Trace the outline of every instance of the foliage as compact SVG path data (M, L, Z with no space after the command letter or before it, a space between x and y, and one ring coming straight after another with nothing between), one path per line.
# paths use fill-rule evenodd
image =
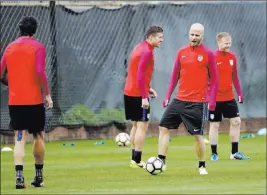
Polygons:
M78 124L89 125L95 125L104 124L115 121L118 122L123 122L125 121L124 116L124 110L122 109L101 109L99 113L97 114L95 113L84 105L80 104L77 104L72 107L63 114L60 119L60 123L64 125L74 125Z

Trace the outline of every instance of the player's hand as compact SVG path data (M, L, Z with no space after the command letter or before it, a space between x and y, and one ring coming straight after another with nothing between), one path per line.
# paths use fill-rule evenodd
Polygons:
M216 102L215 104L211 103L209 103L208 106L208 110L211 111L215 111L216 106Z
M149 103L148 98L142 98L142 106L141 107L145 109L148 109L149 107Z
M167 107L169 103L169 99L167 98L165 99L164 99L163 103L163 107Z
M150 88L149 91L150 97L153 98L157 97L157 95L156 91L152 88Z
M47 109L52 109L53 107L53 102L51 96L49 95L51 94L45 96L45 102L47 106Z
M242 96L238 96L238 101L239 103L243 103L244 101L244 97Z

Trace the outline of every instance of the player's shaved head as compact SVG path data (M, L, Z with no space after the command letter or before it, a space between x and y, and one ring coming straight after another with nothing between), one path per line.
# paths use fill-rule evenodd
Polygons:
M191 25L189 33L189 37L190 43L192 47L196 47L201 44L202 41L204 36L204 26L202 24L198 23L195 23Z
M192 24L190 28L190 32L193 31L200 31L198 32L202 34L203 36L204 34L204 26L202 24L198 23L193 23L195 24Z

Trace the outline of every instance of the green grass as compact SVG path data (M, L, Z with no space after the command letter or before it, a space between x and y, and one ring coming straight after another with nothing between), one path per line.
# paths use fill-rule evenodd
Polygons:
M199 175L197 167L198 163L194 149L194 139L190 136L186 136L172 137L167 162L167 171L161 175L153 176L142 169L133 169L129 168L130 148L120 148L115 145L113 140L106 140L104 145L94 145L94 140L86 141L76 141L76 147L63 147L61 143L71 143L69 142L55 142L46 144L46 157L44 169L45 188L34 188L29 185L35 173L33 159L31 153L31 144L26 146L26 153L24 171L25 180L28 187L23 190L14 190L15 175L12 152L1 152L1 194L106 194L171 194L266 194L266 136L241 140L240 150L252 158L248 161L233 161L229 160L229 155L230 147L228 135L220 135L220 143L218 149L220 156L220 160L215 162L210 162L210 146L207 147L207 165L208 175ZM146 159L157 154L157 138L147 138L146 141L143 155L143 159Z

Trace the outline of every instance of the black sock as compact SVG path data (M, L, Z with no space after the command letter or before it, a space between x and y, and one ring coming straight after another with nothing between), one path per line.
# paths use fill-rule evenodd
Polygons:
M16 177L23 177L23 165L15 165L16 175Z
M42 177L43 164L35 164L36 176L37 177Z
M132 160L134 160L134 157L135 149L132 149Z
M238 142L232 142L232 154L236 154L234 153L238 152Z
M211 145L211 149L213 154L217 154L217 145Z
M199 161L199 169L201 167L205 167L205 161Z
M162 155L158 155L158 159L159 157L164 163L165 165L166 160L166 156Z
M142 151L136 151L135 149L134 156L134 160L136 163L140 163L142 154Z

